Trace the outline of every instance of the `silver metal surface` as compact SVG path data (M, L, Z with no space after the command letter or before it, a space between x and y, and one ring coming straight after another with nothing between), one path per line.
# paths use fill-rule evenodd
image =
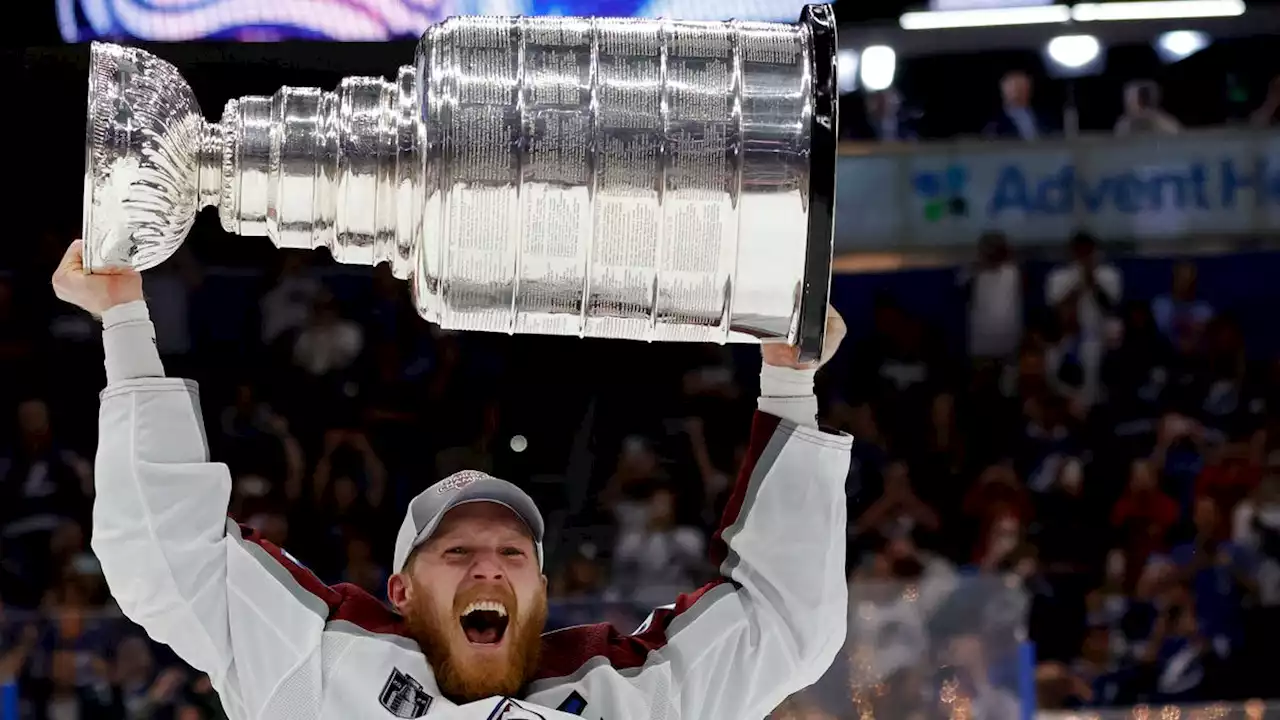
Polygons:
M348 77L333 91L285 86L271 97L247 96L228 102L218 123L205 123L191 91L174 67L140 50L95 42L90 73L84 228L88 269L154 267L176 251L201 207L214 206L228 233L268 236L281 249L327 248L339 262L368 265L389 262L396 277L409 280L419 314L443 328L671 341L741 341L813 339L800 327L806 294L825 305L829 280L830 220L813 222L811 185L831 191L834 177L811 183L816 80L829 77L827 47L815 54L813 25L613 19L456 17L434 26L420 40L415 65L400 68L395 79Z

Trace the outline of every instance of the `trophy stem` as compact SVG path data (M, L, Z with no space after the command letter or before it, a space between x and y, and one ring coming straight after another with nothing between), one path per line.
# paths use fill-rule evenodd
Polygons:
M334 92L302 87L282 87L272 96L246 96L228 101L219 124L205 123L201 137L199 159L199 197L201 204L217 206L223 229L237 235L268 236L280 249L328 249L337 262L373 266L389 261L394 274L402 279L410 275L412 252L421 223L421 196L418 179L422 172L418 138L416 70L405 65L394 83L379 78L347 77Z
M197 159L198 208L218 207L222 193L223 151L223 125L203 122L201 127Z

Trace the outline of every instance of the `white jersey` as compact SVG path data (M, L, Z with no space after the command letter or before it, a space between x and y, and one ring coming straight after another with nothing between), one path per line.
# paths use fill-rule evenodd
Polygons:
M757 412L752 431L751 450L710 550L724 577L654 613L638 631L628 635L602 623L545 634L538 675L517 698L493 698L458 706L441 695L430 666L395 611L353 585L328 586L282 551L226 517L232 482L226 465L209 460L195 383L179 379L146 377L113 381L102 394L92 541L110 589L126 616L211 679L229 716L236 720L356 720L390 718L442 720L567 720L762 719L790 694L819 680L844 642L847 616L845 569L846 477L851 439Z

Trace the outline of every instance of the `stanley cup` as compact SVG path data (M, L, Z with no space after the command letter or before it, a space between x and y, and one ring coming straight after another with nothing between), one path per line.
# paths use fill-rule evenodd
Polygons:
M394 80L348 76L335 91L284 86L272 96L247 96L228 101L218 123L206 122L189 86L173 66L139 49L94 43L89 80L83 237L88 271L127 267L145 270L162 262L182 244L200 208L214 206L227 233L267 236L281 249L327 248L338 262L373 266L386 261L396 277L407 280L419 315L447 329L636 339L653 341L792 342L808 360L820 354L830 284L836 144L836 28L829 5L811 5L796 24L580 18L456 17L429 28L418 43L414 65L401 67Z

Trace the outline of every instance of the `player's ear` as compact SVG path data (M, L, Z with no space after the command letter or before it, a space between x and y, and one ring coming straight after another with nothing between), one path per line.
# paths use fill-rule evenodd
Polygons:
M394 608L403 615L410 599L411 588L407 575L403 572L393 574L388 578L387 585L387 591L388 599Z

